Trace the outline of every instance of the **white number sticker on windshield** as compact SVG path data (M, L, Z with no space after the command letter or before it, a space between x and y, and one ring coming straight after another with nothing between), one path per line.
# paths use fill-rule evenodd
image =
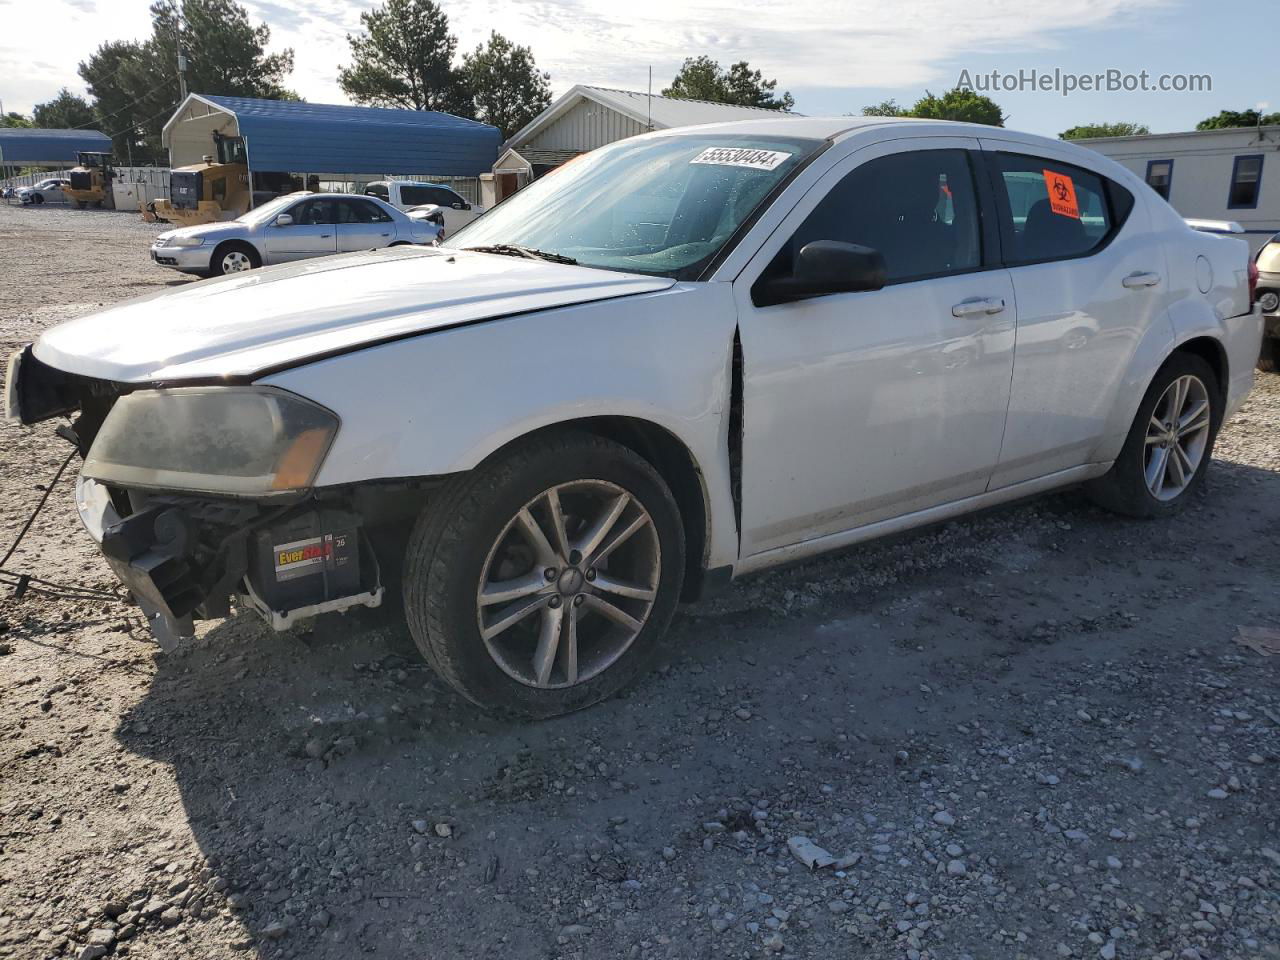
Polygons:
M793 155L788 152L743 148L717 147L707 149L690 161L693 164L702 164L725 165L752 168L770 171L775 169Z

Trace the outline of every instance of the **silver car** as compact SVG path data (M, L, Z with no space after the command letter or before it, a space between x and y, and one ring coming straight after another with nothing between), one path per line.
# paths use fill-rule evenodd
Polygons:
M244 271L262 266L334 254L407 244L431 245L441 233L435 223L415 220L376 198L339 194L299 193L276 198L231 221L181 228L160 234L151 245L151 258L159 265L198 275L220 275Z

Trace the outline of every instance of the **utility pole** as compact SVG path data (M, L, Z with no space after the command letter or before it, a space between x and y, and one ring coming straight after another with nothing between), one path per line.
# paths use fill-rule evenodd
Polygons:
M174 13L175 33L175 47L177 62L178 77L180 96L180 102L185 101L187 94L187 83L186 79L187 59L182 46L182 12L178 0L172 0L172 8Z

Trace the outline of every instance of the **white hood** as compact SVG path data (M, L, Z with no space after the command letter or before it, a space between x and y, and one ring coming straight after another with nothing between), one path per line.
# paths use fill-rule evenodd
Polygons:
M312 260L192 284L180 290L139 298L49 329L35 342L34 353L41 361L60 370L110 381L132 383L248 376L376 342L513 314L667 289L675 281L499 255L402 247Z

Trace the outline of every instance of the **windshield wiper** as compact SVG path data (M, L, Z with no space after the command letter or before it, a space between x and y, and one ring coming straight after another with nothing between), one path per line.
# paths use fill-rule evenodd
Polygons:
M518 244L506 243L485 245L463 248L464 250L478 252L520 257L569 265L575 265L579 262L571 257L556 253L539 250Z

